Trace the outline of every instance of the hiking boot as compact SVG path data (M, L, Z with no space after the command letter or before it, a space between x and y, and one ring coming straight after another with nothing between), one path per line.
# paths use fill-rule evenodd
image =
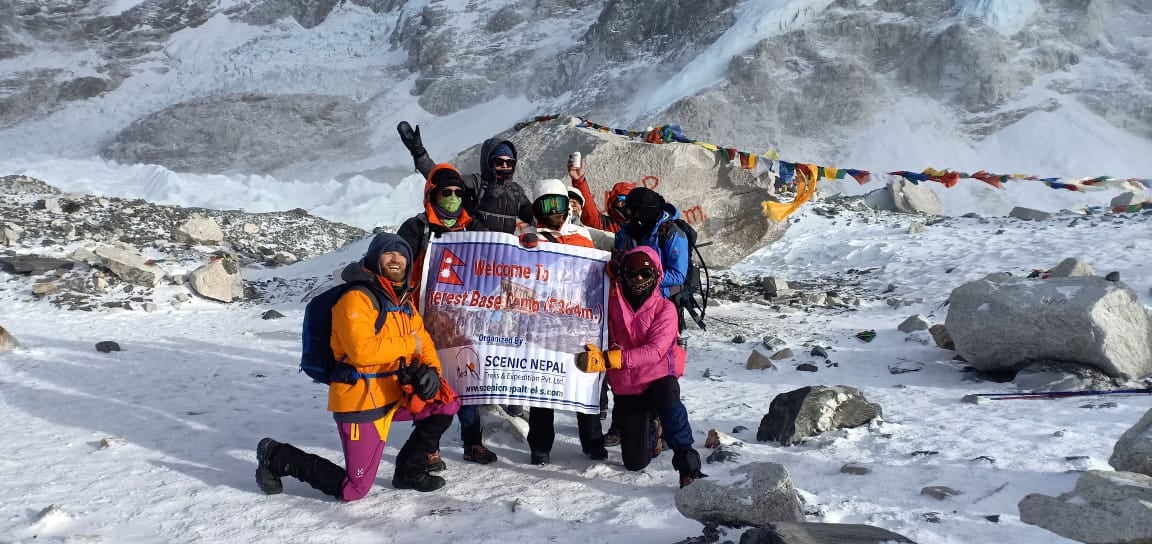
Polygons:
M698 471L687 473L680 473L680 488L686 487L695 481L708 476Z
M431 453L428 453L426 470L429 472L438 472L446 469L446 464L441 457L439 448Z
M444 487L446 481L441 477L424 472L417 472L403 475L398 473L393 477L392 482L393 487L398 490L409 489L415 490L419 492L430 492Z
M464 448L463 459L466 461L482 464L489 464L497 460L497 455L482 444L477 445L467 446Z
M283 485L280 476L273 468L271 463L273 453L281 444L270 438L264 438L258 444L256 451L258 463L258 467L255 473L255 477L259 488L266 494L271 495L283 493Z
M550 455L548 452L536 451L532 451L530 455L530 461L532 465L546 465L550 464Z
M614 447L619 445L621 441L621 437L618 429L610 428L608 432L604 435L605 447Z
M590 459L600 461L608 459L608 453L607 448L601 447L591 451L585 452L589 457Z
M658 418L654 418L649 422L650 435L654 437L654 445L652 451L652 458L658 457L661 453L663 449L663 442L661 438L662 430L662 426Z

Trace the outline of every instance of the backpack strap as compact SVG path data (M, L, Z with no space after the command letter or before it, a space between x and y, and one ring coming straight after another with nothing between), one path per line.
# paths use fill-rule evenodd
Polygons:
M378 312L378 316L375 322L374 333L379 334L386 320L388 313L394 311L402 311L410 314L410 305L404 304L400 306L396 306L389 304L385 304L380 295L376 291L371 288L371 283L364 281L349 282L349 290L357 290L363 292L368 295L374 307ZM400 370L376 373L363 373L357 372L358 378L370 379L375 378L385 378L395 376L400 374ZM346 355L339 362L346 363ZM428 231L427 222L424 230Z
M539 234L549 241L553 243L559 243L557 237L550 232L546 231L540 231Z

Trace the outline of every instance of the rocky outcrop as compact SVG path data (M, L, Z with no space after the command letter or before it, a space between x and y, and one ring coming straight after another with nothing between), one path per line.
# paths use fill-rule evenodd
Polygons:
M1121 436L1115 445L1108 463L1114 468L1119 471L1139 473L1148 476L1152 476L1152 424L1152 410L1148 410L1141 419Z
M1120 283L1093 276L1029 280L1002 274L994 274L954 289L952 293L945 325L958 353L971 365L985 371L1013 371L1035 362L1065 362L1093 366L1111 376L1128 379L1146 376L1152 371L1152 320L1135 292Z

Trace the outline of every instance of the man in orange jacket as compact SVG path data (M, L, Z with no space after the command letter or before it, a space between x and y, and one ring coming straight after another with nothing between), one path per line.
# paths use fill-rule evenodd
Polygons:
M372 294L358 288L347 290L332 309L331 348L336 359L354 368L356 376L345 379L335 376L329 387L328 411L333 412L345 456L345 467L287 444L265 437L257 447L258 468L255 475L260 489L269 495L282 492L281 476L291 476L345 502L364 498L375 480L392 420L415 420L414 429L396 457L393 487L428 492L444 487L445 479L428 473L427 456L436 449L442 434L448 429L459 405L456 395L440 375L441 366L433 342L424 327L423 321L412 305L409 282L412 253L407 243L396 234L380 233L371 242L362 261L352 263L341 273L344 281L366 282ZM381 311L388 313L378 331L375 326Z

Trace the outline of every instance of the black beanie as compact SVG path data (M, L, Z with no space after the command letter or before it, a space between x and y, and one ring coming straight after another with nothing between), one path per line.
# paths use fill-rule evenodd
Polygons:
M460 174L455 169L449 168L440 168L435 171L431 178L431 182L434 187L438 189L448 187L464 187L464 182Z
M661 208L665 202L662 196L650 189L643 187L637 187L627 194L624 206L630 210L637 210L643 208Z

